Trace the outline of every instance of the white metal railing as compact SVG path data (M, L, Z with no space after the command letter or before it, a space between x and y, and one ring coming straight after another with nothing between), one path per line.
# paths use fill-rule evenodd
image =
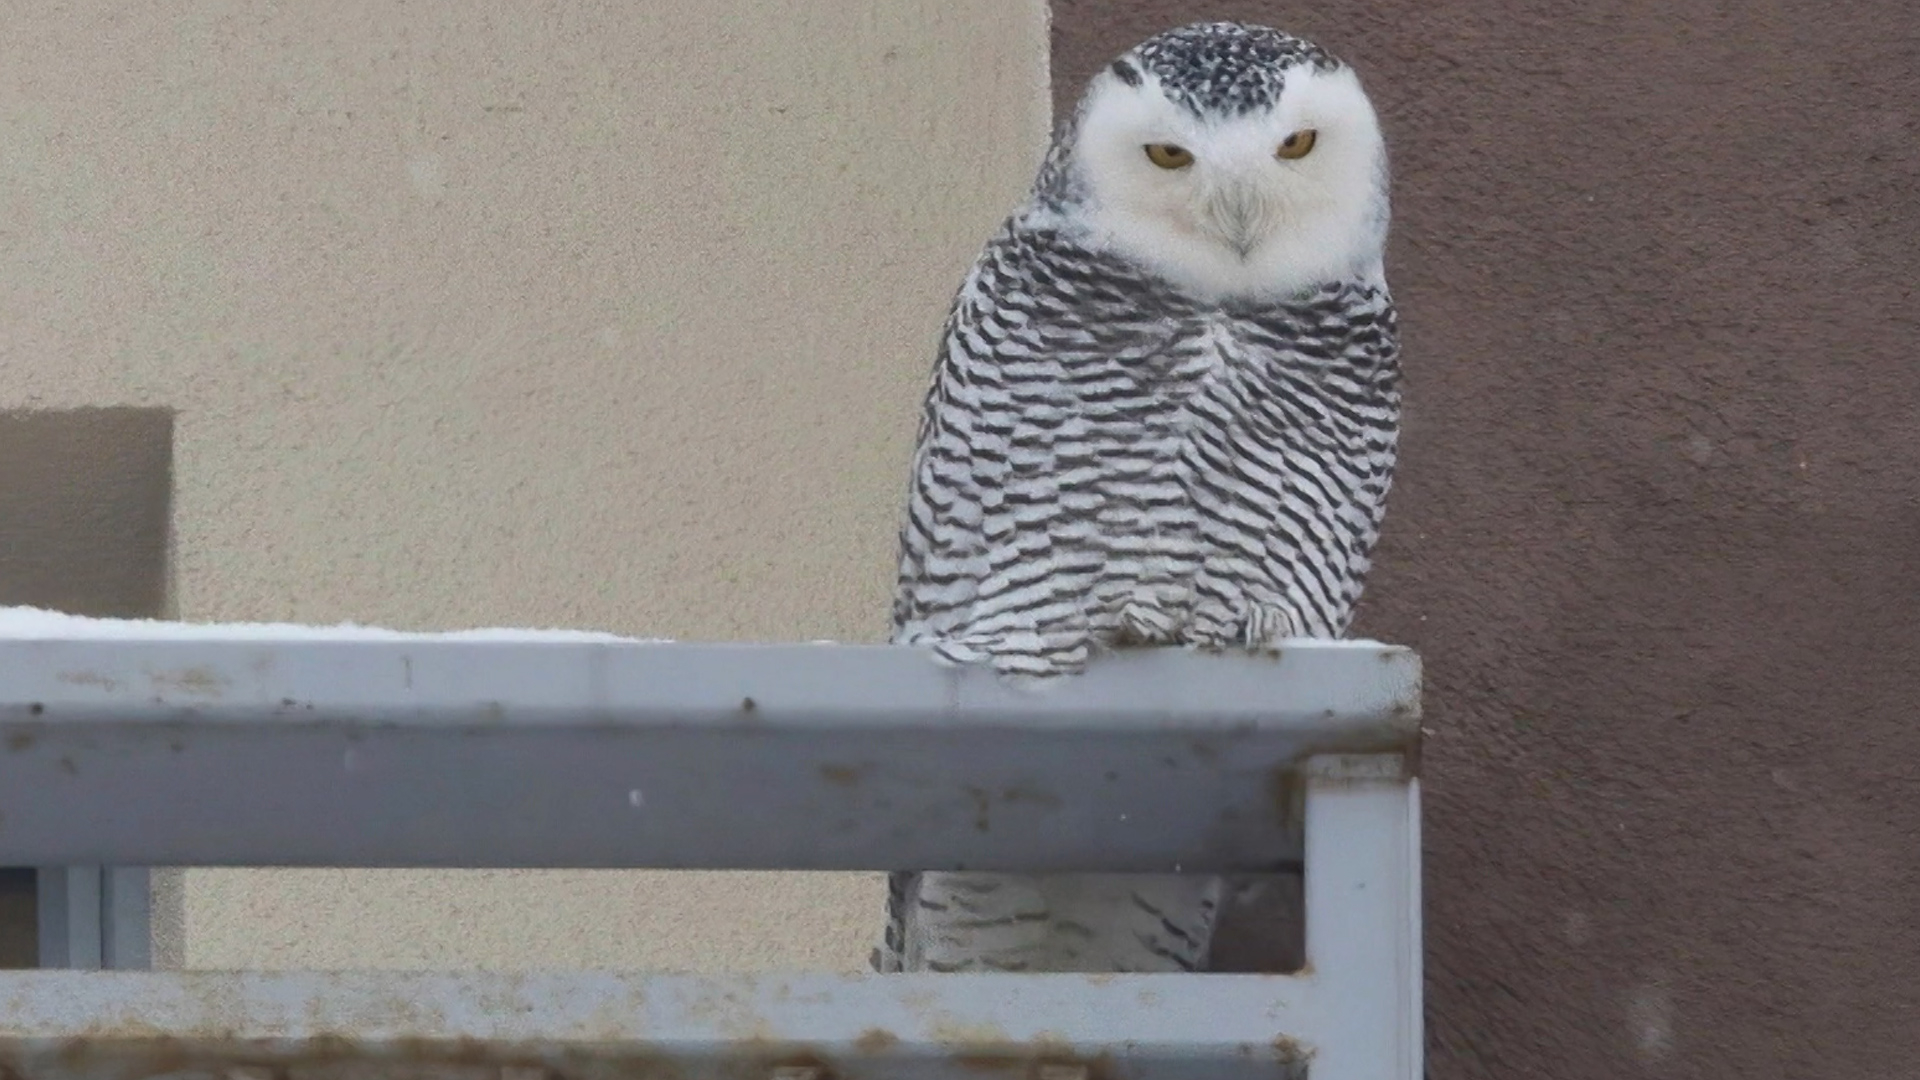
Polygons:
M145 881L140 866L583 867L826 870L941 869L1256 872L1305 860L1307 968L1296 975L770 975L742 978L642 975L0 972L0 1077L213 1076L404 1075L889 1077L1004 1076L1206 1078L1286 1074L1329 1080L1420 1077L1419 659L1407 649L1373 643L1295 642L1269 657L1133 650L1102 659L1079 677L1029 689L894 646L673 644L584 635L426 634L73 622L58 632L0 634L0 865L43 866L43 954L53 967L145 967Z

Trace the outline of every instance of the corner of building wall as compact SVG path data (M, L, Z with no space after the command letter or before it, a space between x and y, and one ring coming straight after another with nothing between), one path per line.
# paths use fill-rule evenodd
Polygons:
M154 970L177 970L185 965L185 868L152 868L149 875L150 964ZM178 504L178 469L169 468L168 516L164 543L163 588L159 617L168 620L178 620L180 609L178 594L178 537L173 510ZM178 413L174 410L167 434L169 462L177 462Z

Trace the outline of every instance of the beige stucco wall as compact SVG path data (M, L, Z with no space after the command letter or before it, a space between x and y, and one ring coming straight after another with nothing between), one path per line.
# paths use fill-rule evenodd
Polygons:
M501 624L582 626L688 639L876 638L883 626L900 475L942 308L974 250L1028 180L1046 129L1046 27L1042 0L845 0L830 4L715 2L202 3L67 3L6 21L0 57L0 409L144 403L177 407L173 605L180 618L374 622L417 629ZM870 876L195 871L186 874L173 957L190 966L635 966L706 971L788 965L856 969L869 945L879 897Z

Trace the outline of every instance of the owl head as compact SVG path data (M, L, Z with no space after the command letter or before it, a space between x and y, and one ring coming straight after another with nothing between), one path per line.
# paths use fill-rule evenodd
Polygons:
M1222 295L1293 293L1326 281L1379 277L1389 215L1385 142L1374 110L1353 69L1310 42L1264 26L1211 21L1170 30L1141 43L1114 60L1089 82L1071 123L1060 132L1041 185L1054 184L1056 204L1097 245L1133 260L1195 293Z

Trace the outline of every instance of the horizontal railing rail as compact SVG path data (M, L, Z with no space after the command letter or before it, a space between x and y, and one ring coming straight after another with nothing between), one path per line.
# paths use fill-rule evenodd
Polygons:
M0 641L0 865L345 866L877 870L891 868L1089 871L1266 870L1299 856L1294 774L1316 752L1411 754L1418 742L1419 666L1409 649L1376 644L1302 643L1267 659L1156 650L1114 654L1072 680L1021 687L983 670L945 668L909 647L442 640L122 640Z
M1290 975L764 975L47 971L0 973L0 1078L11 1080L153 1077L716 1078L807 1080L1004 1076L1072 1080L1218 1080L1254 1076L1413 1080L1420 1075L1419 658L1403 647L1359 642L1296 642L1259 657L1146 649L1101 658L1078 678L1020 685L893 646L680 644L581 636L426 635L75 623L67 633L0 637L0 864L42 867L42 966L139 967L145 960L143 866L560 867L816 870L946 869L1250 872L1305 865L1307 969Z

